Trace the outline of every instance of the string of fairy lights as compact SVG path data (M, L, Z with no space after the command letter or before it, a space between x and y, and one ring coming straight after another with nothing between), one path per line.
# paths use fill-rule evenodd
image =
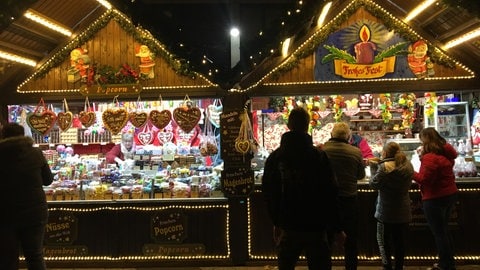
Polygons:
M412 42L421 39L425 40L417 32L410 28L408 24L394 16L382 7L371 0L354 0L348 4L345 8L326 24L320 27L279 65L267 73L259 80L248 87L244 89L231 89L230 92L245 92L255 88L260 85L271 86L301 85L322 84L355 84L368 82L393 81L416 81L420 79L416 78L400 78L378 79L364 79L352 80L330 81L285 82L280 83L274 82L265 82L269 79L273 80L277 79L283 74L298 66L300 59L304 58L311 55L321 43L327 39L329 34L339 29L340 25L345 21L361 6L365 7L368 11L380 18L388 28L393 29L406 39ZM431 58L435 63L444 65L448 67L457 67L464 70L469 74L464 76L444 77L428 77L423 80L467 79L475 78L474 72L470 69L457 61L451 58L442 51L431 44L428 45L435 48L431 53Z
M376 3L370 0L354 0L348 6L325 25L321 27L309 38L294 51L278 66L269 72L258 81L246 89L234 89L230 91L247 91L266 81L266 78L277 78L298 65L299 60L309 55L319 43L325 40L329 33L338 29L340 23L344 21L361 5L374 15L385 21L386 27L394 27L399 34L411 41L421 38L416 32L409 28L406 22L412 19L408 16L403 21L396 18ZM108 16L115 14L115 18L120 18L124 26L132 23L129 19L118 11L106 0L96 0L106 8L107 12L103 15L85 31L77 36L55 57L46 61L34 74L18 87L17 92L24 93L21 89L25 82L41 77L53 67L63 60L73 47L85 42L85 38L89 37L109 20ZM192 59L188 60L180 59L166 50L164 45L159 42L145 30L140 27L132 27L142 33L138 35L139 39L148 45L152 44L177 73L194 78L200 77L211 85L201 87L218 86L210 81L207 77L213 78L214 74L219 72L219 68L211 67L205 75L191 70ZM305 3L301 0L296 2L294 7L286 12L286 18L280 21L280 38L285 35L292 35L292 30L288 28L294 19L298 19L307 12ZM467 71L470 75L454 77L453 79L469 79L475 76L472 71L449 57L441 50L429 44L433 49L430 56L435 63L451 67L459 67ZM287 36L278 44L274 44L272 48L267 48L273 44L266 44L266 48L258 51L256 55L249 55L252 67L258 66L258 62L280 50L284 51L284 55L288 56L286 42L291 40L291 36ZM42 15L30 10L25 13L26 17L31 19L68 36L72 35L69 30L50 21ZM36 61L6 52L0 51L0 57L21 63L36 66ZM446 43L444 47L446 49L464 42L467 37L472 38L480 35L480 29L477 29ZM31 89L27 93L38 93L47 92L64 93L77 92L79 89L51 89L47 91ZM215 65L214 61L210 60L204 55L200 61L202 65ZM441 77L431 77L426 80L442 80L447 78ZM258 30L258 37L265 36L264 30ZM160 86L145 88L153 90L164 89ZM365 80L356 80L355 83L363 83ZM352 83L346 80L339 83ZM399 80L416 80L412 79L396 79ZM313 82L315 83L331 83L329 82ZM135 32L130 26L129 31ZM185 47L182 42L179 47ZM331 1L324 4L331 5ZM375 82L375 80L368 80L368 82ZM176 88L169 86L165 88Z
M130 211L151 212L168 210L173 209L197 210L214 209L225 209L225 215L224 223L225 233L225 248L224 252L220 251L216 254L173 255L146 255L124 256L49 256L45 257L45 261L100 261L121 262L126 260L131 261L143 261L170 260L222 260L229 259L231 254L230 243L230 218L229 205L226 203L218 203L198 205L193 205L171 204L163 206L136 206L132 205L118 206L112 206L104 205L96 207L81 208L54 206L49 208L49 212L91 213L89 212L110 211L114 212L123 211ZM24 257L19 258L24 261Z

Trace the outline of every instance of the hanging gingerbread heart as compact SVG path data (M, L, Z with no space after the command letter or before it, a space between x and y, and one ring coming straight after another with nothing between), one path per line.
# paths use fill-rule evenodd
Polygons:
M197 107L180 107L173 110L173 118L177 124L184 132L188 133L193 130L193 128L197 125L201 118L201 112L199 108Z
M96 114L94 112L90 111L81 111L79 114L79 119L82 124L85 128L87 128L91 126L95 123L96 118Z
M52 128L53 127L56 120L56 116L54 112L50 111L45 111L42 113L32 113L27 116L27 122L31 129L38 133L42 135L45 135L49 133L49 132Z
M106 128L114 135L118 134L127 123L128 121L128 113L125 109L121 108L110 108L108 109L102 113L102 118L105 129Z
M52 111L47 108L44 103L43 98L41 98L40 102L37 106L35 110L27 116L27 123L33 131L42 135L47 135L53 127L55 123L56 119L56 114Z
M236 151L242 154L246 154L249 151L250 147L250 142L246 140L236 140L235 143L235 147Z
M130 112L129 115L129 120L131 124L137 128L139 128L145 125L145 123L147 123L148 118L148 114L145 112Z
M147 145L151 144L154 138L154 137L151 131L142 131L137 134L138 141L143 145Z
M257 150L257 143L253 136L252 126L250 121L250 117L246 109L240 116L242 122L239 131L239 133L235 141L235 147L236 151L243 154L250 153L254 154Z
M69 129L72 125L73 119L73 114L69 111L65 112L59 112L57 115L57 123L61 131L65 131Z
M173 133L168 131L169 132L167 132L161 131L163 132L158 132L157 135L158 140L164 145L165 144L172 141L173 137Z
M57 115L57 123L61 131L65 131L69 129L72 125L73 121L73 114L69 111L68 104L65 98L63 100L63 108L64 112L59 112Z
M161 130L165 128L170 122L172 118L172 113L168 110L164 110L160 111L156 110L151 110L149 114L149 118L151 123L156 127Z
M84 107L84 111L79 112L79 119L82 125L86 128L90 127L91 126L95 123L96 119L96 117L95 110L92 111L90 105L88 97L86 97Z
M207 111L209 116L209 120L212 124L214 127L219 128L220 126L220 114L221 114L223 110L223 106L220 100L221 99L216 99L213 104L211 104L207 107Z

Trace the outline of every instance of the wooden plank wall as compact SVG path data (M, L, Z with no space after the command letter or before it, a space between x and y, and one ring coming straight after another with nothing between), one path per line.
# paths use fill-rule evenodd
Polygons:
M111 20L106 26L98 31L91 39L80 47L86 49L92 63L96 63L99 65L107 65L117 68L122 64L127 63L134 69L139 71L140 58L134 55L136 46L141 45L114 20ZM155 78L142 82L142 86L170 87L171 86L183 86L212 85L209 81L200 77L194 78L177 74L161 56L156 56L154 65ZM25 91L44 90L51 90L55 92L68 89L78 89L84 84L81 82L69 83L67 80L67 72L70 67L70 59L66 58L59 66L53 68L42 78L31 80L20 89Z

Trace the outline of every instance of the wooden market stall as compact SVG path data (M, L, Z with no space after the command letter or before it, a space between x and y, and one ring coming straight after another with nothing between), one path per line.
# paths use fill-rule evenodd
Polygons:
M147 31L133 25L125 16L114 9L109 9L85 30L60 48L17 87L17 93L2 105L56 103L56 109L65 112L66 100L74 113L81 113L87 101L106 104L117 103L116 109L126 104L134 108L139 100L152 104L192 98L201 109L213 108L218 117L217 130L221 130L219 148L224 165L220 174L221 191L210 197L198 198L173 197L165 192L150 192L142 198L105 197L83 200L62 198L48 203L51 211L45 248L48 267L81 266L109 267L116 266L181 266L185 263L202 266L258 264L275 260L274 246L271 240L271 225L267 219L262 195L260 191L262 160L253 151L235 143L248 118L260 147L276 141L267 141L265 134L271 127L285 127L281 122L287 97L307 97L303 101L319 96L321 101L333 95L347 97L344 101L358 99L367 94L377 97L390 92L393 99L403 93L414 94L418 102L416 108L417 131L422 125L422 93L451 94L463 101L470 101L471 93L477 91L480 84L476 73L436 46L435 40L427 40L371 0L336 1L324 26L311 26L305 34L294 36L287 55L274 54L247 75L229 92L189 68L188 62L167 51L164 46ZM472 210L478 207L478 178L459 179L460 197L452 222L459 260L478 260L480 255L474 244L479 214ZM378 259L375 242L373 207L376 193L364 182L359 182L359 198L361 205L361 227L360 260L367 262ZM419 209L419 192L413 184L411 194L415 220L411 226L410 249L406 260L434 260L434 250L428 229ZM81 154L105 154L119 135L111 131L107 141L85 141L85 127L74 131L68 144ZM346 114L339 119L358 125L377 126L378 130L368 130L379 143L388 135L403 133L404 129L394 129L393 125L386 130L379 127L385 120L372 115L373 101L358 112L364 118L355 120ZM53 133L36 135L39 145L50 150L65 142L59 138L65 132L50 122L51 132L57 132L58 141L42 141ZM354 50L357 43L360 50L376 47L371 56L384 53L384 58L357 61L359 57ZM326 113L327 103L320 104L326 109L316 111L323 119L319 127L335 121L332 108ZM428 48L427 54L412 60L409 56L418 45ZM194 156L181 156L174 159L183 165L192 165ZM277 112L271 100L283 102ZM410 68L420 60L421 71ZM397 116L391 121L403 125L401 117ZM335 263L340 263L342 254L335 254ZM112 73L123 74L122 78L112 78ZM1 112L8 118L10 112ZM95 66L96 74L90 73Z
M224 91L202 75L190 70L185 60L177 58L147 31L135 26L120 12L110 8L83 32L62 47L17 87L17 99L9 99L8 102L19 102L14 106L8 106L7 117L24 117L32 130L32 135L39 147L46 150L54 167L62 154L58 149L71 148L72 153L88 156L90 160L99 159L119 140L119 132L134 121L148 121L149 128L135 131L136 136L149 134L152 138L141 142L148 146L150 142L167 138L168 133L178 140L186 139L194 149L192 140L200 140L203 130L198 127L200 120L204 121L203 126L214 123L213 119L205 120L202 111L209 111L210 117L221 114L221 101ZM48 267L101 267L126 266L177 265L186 262L199 265L236 264L243 259L234 243L238 237L243 238L239 233L245 216L242 212L243 203L227 198L219 191L197 191L195 199L179 191L174 195L168 187L156 191L156 174L163 165L177 165L189 171L184 174L194 174L198 183L216 173L204 163L200 152L174 156L170 161L154 161L152 152L145 151L135 157L135 167L130 175L149 175L151 192L114 194L98 190L90 194L85 187L92 184L92 178L103 179L107 168L81 172L87 167L72 166L69 170L61 166L56 171L61 181L55 181L57 186L47 187L50 213L45 242L45 254ZM62 191L65 180L83 174L70 182L75 192ZM189 104L183 111L175 112L179 100ZM91 129L91 125L101 120L106 129ZM166 130L173 120L182 131ZM156 133L150 133L150 127L163 124ZM92 122L83 119L88 113L92 114ZM160 117L154 119L152 110ZM30 114L21 116L23 110ZM131 113L137 113L134 119Z
M398 133L402 139L407 128L419 133L429 115L424 113L425 106L430 104L430 97L435 97L435 102L447 101L447 94L456 101L464 101L463 106L468 106L474 93L479 90L479 75L435 46L435 41L426 39L373 1L345 1L331 10L322 27L312 27L306 36L291 36L289 51L285 56L277 54L258 66L254 72L245 76L236 92L251 97L252 120L258 127L255 131L259 144L267 154L278 146L281 135L286 129L284 120L290 108L296 103L306 104L313 117L318 120L318 125L311 127L315 143L323 143L330 135L328 127L335 121L345 121L351 124L353 130L369 138L371 143L381 146L388 139ZM465 236L477 235L474 225L480 218L479 214L469 210L480 206L474 201L480 193L479 178L458 178L457 184L461 192L451 226L455 240L457 260L478 260L480 253ZM257 189L249 199L248 207L249 219L249 260L275 259L274 245L270 238L272 225L267 217L261 192L257 184ZM418 186L411 184L412 210L415 217L410 227L407 261L435 261L435 251L431 234L421 211ZM361 236L359 242L360 260L369 261L378 259L375 234L374 204L377 193L364 181L359 181L360 225ZM409 107L399 105L399 99L408 96L413 96L415 121L404 123L404 116ZM398 114L387 120L383 116L387 101L393 103L389 109ZM463 122L464 139L471 140L469 136L470 123ZM467 119L472 110L463 110L461 117ZM420 45L425 51L421 55L414 54ZM366 96L374 97L372 101L360 104ZM358 106L350 107L346 102L358 101ZM255 174L261 179L261 167ZM337 254L336 260L342 261L341 254ZM418 59L421 63L420 68L415 64ZM335 99L341 99L342 103L335 103ZM386 122L390 124L385 128L381 128ZM360 125L367 128L361 130Z

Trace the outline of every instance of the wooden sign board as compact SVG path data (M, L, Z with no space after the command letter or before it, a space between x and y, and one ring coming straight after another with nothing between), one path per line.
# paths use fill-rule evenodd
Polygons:
M245 167L231 167L229 168L225 168L222 172L221 183L223 193L227 197L245 197L250 195L254 190L255 182L253 169Z
M250 154L243 154L237 151L235 146L237 138L239 134L242 122L240 116L244 111L228 111L230 112L225 112L220 115L220 120L221 134L220 138L221 148L221 157L224 161L226 166L250 166L252 155Z
M132 95L136 95L140 94L142 90L142 86L139 84L114 84L102 85L97 84L89 86L85 85L80 88L80 93L85 96L113 96L120 95L125 96Z

